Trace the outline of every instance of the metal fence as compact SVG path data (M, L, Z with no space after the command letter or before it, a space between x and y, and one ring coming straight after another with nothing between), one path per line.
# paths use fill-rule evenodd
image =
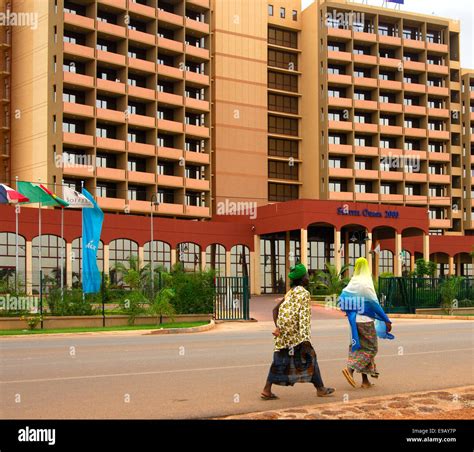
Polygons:
M415 313L416 309L425 308L441 308L443 300L442 297L443 286L450 280L446 278L418 277L409 278L405 277L380 277L378 281L378 293L381 304L386 312L399 313ZM474 278L466 278L462 277L453 292L452 307L474 307Z
M219 276L215 278L215 284L216 292L215 299L214 318L217 320L250 320L249 309L249 301L250 297L248 280L248 276L240 277L223 277Z

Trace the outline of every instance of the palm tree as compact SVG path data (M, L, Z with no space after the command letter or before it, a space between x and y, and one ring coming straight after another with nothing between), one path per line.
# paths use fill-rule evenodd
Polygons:
M325 291L328 295L340 295L340 294L349 281L349 278L344 276L345 272L349 269L349 265L343 265L340 271L337 270L336 266L329 263L325 263L326 270L319 270L316 274L312 276L312 281L315 285L317 289L321 289Z
M114 267L115 272L121 276L120 281L122 285L126 285L133 289L138 289L141 287L141 283L144 272L144 268L140 266L140 261L138 257L134 255L130 255L127 259L126 263L122 262L117 262Z

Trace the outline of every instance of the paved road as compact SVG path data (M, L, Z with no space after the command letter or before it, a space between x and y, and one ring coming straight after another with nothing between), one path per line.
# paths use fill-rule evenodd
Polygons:
M372 390L353 389L345 381L340 373L345 361L348 339L346 320L333 312L329 313L322 308L313 308L313 339L325 383L338 388L336 397L324 399L317 398L311 385L298 385L292 388L280 387L274 389L282 399L264 403L259 397L272 355L272 323L266 320L253 323L225 323L206 333L156 336L135 334L101 336L97 335L52 336L17 338L0 339L0 418L203 418L342 400L344 394L350 398L366 397L369 393L377 395L453 387L472 384L474 380L474 323L466 321L394 320L395 341L381 341L377 363L382 376ZM263 308L264 317L269 314Z

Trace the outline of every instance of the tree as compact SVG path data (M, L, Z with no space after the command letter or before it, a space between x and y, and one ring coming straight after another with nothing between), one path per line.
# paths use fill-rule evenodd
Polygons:
M339 272L336 267L336 266L329 263L325 263L326 270L319 270L316 274L312 276L312 281L315 285L317 289L322 289L329 295L339 295L342 291L349 281L349 278L344 276L345 273L349 267L349 265L344 265Z
M174 290L170 288L162 288L157 294L155 298L148 308L148 312L153 315L157 317L157 324L159 316L159 324L163 324L163 316L167 316L170 317L172 322L174 322L174 317L176 313L171 301L175 298L176 294Z
M451 315L455 306L456 298L458 295L460 290L461 282L463 277L452 276L445 279L439 286L441 298L441 306L443 310L447 313Z
M436 263L435 263L431 261L424 261L426 260L420 258L416 260L415 265L415 273L417 277L421 277L428 276L433 277L435 273L437 268Z

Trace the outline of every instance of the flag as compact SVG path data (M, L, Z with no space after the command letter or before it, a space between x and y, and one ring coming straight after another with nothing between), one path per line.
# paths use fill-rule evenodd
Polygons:
M400 5L404 4L404 0L386 0L389 2L387 3L391 3L402 4Z
M84 209L82 213L82 279L83 293L97 293L100 291L101 279L97 264L97 253L99 245L104 215L102 211L94 200L91 194L83 187L82 194L94 207L90 209Z
M94 206L90 200L80 193L71 188L67 186L63 186L63 197L70 207L87 208L93 208Z
M45 206L59 206L64 207L69 204L51 192L42 185L28 182L19 181L17 184L18 191L23 195L29 199L28 203L40 203Z
M0 204L19 203L29 202L29 199L17 191L14 190L8 186L4 184L0 184Z
M381 250L380 245L381 244L377 244L377 245L373 251L375 252L373 253L379 254Z

